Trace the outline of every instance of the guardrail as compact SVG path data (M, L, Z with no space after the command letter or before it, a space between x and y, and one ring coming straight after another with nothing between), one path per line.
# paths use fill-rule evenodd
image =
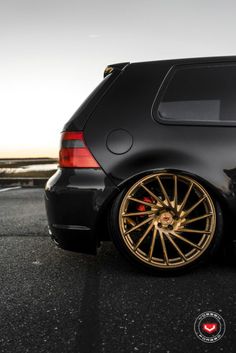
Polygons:
M4 178L0 178L0 186L12 186L31 187L44 187L48 179L49 178L41 177L12 177L6 178L2 177Z

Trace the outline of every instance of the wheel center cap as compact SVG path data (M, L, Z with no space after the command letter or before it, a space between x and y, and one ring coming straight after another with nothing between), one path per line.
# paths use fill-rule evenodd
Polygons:
M171 213L169 212L165 212L161 214L160 217L160 221L163 226L167 226L173 223L173 217Z

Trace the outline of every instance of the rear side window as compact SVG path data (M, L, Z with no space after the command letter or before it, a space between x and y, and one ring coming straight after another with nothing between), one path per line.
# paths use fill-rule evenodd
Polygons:
M196 65L192 66L188 65L176 68L172 72L160 92L160 98L158 106L158 118L164 122L175 123L192 123L222 125L236 125L236 64L220 64Z

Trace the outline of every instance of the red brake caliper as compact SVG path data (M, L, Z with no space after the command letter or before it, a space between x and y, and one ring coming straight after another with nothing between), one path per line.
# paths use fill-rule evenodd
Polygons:
M141 212L144 212L149 209L149 207L145 205L142 204L138 204L137 206L137 210ZM143 198L142 200L149 203L152 203L153 201L151 198L147 197L143 197Z

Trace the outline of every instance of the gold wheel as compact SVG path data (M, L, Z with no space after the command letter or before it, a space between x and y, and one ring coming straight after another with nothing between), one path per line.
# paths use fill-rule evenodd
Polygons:
M119 211L119 226L123 242L128 250L136 259L153 267L169 269L174 268L183 267L194 261L202 255L209 246L215 234L216 222L216 213L214 205L208 193L198 182L187 176L178 175L163 172L146 176L134 184L125 195L121 204Z

